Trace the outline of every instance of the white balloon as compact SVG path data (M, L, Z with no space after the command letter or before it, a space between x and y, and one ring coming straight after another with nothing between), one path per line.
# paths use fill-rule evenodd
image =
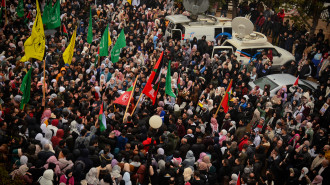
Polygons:
M156 115L152 116L149 120L149 124L152 128L156 129L161 127L162 123L162 120L160 116Z

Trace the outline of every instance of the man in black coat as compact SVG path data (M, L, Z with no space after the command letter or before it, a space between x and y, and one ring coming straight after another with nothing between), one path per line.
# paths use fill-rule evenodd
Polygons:
M49 157L54 156L54 153L50 151L49 152L50 148L49 144L45 144L42 152L41 150L38 154L38 160L39 158L42 162L42 164L45 164Z
M290 36L286 38L285 43L285 49L291 53L292 53L293 46L294 40L294 38L291 32L289 35Z
M201 142L203 141L202 137L198 137L196 143L191 146L191 150L192 150L196 159L198 159L201 152L205 151L205 145Z
M188 151L190 150L190 144L187 143L187 139L186 138L182 138L181 141L181 145L179 149L180 153L180 157L184 160Z
M277 149L274 149L271 153L271 154L268 159L268 161L269 167L272 173L276 177L281 177L285 174L283 174L284 170L280 167L281 158ZM275 178L274 180L274 184L277 185L284 184L284 178Z
M202 56L205 52L206 53L208 45L206 41L206 37L205 35L201 38L203 39L198 40L197 47L198 51L200 51L200 53Z
M287 74L295 75L297 72L297 67L295 63L295 61L290 61L292 62L288 65L282 66L282 68L281 68L284 73L289 73Z

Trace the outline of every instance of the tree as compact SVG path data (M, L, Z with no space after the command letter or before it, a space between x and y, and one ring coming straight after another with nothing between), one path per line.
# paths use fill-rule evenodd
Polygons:
M289 0L292 1L292 6L293 4L296 8L298 14L291 17L290 18L299 24L303 24L307 26L307 28L309 28L311 34L314 34L316 28L318 24L322 11L328 8L324 6L325 0Z
M284 8L287 11L291 10L295 10L297 12L294 14L290 15L289 19L293 20L298 25L304 25L309 29L311 34L313 34L314 33L317 26L323 10L327 9L327 7L323 4L327 1L325 0L263 0L262 2L266 5L277 10Z
M0 167L0 185L22 185L26 184L23 179L17 176L13 179L10 177L8 172L3 164L1 164Z

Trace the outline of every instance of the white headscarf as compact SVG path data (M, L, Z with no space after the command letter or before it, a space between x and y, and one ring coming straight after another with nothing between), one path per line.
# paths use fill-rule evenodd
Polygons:
M130 179L130 174L127 172L125 172L123 178L124 182L125 180L125 185L132 185L132 183Z
M42 174L44 175L40 177L38 181L40 184L45 185L53 185L53 182L52 182L54 174L53 170L49 169L47 170Z

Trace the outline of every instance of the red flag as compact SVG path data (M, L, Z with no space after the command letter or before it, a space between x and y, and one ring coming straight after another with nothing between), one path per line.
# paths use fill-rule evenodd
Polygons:
M6 0L2 0L1 7L4 7L5 9L6 5Z
M29 12L26 18L29 19L31 19L32 18L31 13L32 12Z
M177 86L178 92L181 88L180 81L180 73L179 73L177 81Z
M114 103L126 106L128 105L129 97L130 97L132 92L133 86L126 91L119 97L114 101Z
M236 185L241 185L241 178L240 180L241 176L240 178L240 172L238 175L238 179Z
M129 103L130 98L132 93L134 93L133 90L134 89L138 78L136 78L133 84L133 86L132 86L128 89L119 97L114 101L114 103L123 105L127 106Z
M221 104L221 105L224 109L224 112L227 113L229 108L229 90L231 89L232 85L232 80L231 80L228 86L222 101Z
M149 97L152 101L154 105L155 103L155 102L157 95L159 87L159 79L155 81L154 77L155 79L156 72L160 74L160 70L159 67L163 57L164 52L162 52L155 66L154 65L154 69L151 74L142 92L143 93ZM158 76L157 77L158 79Z
M298 85L299 77L300 76L298 76L294 84L292 85L297 86Z

